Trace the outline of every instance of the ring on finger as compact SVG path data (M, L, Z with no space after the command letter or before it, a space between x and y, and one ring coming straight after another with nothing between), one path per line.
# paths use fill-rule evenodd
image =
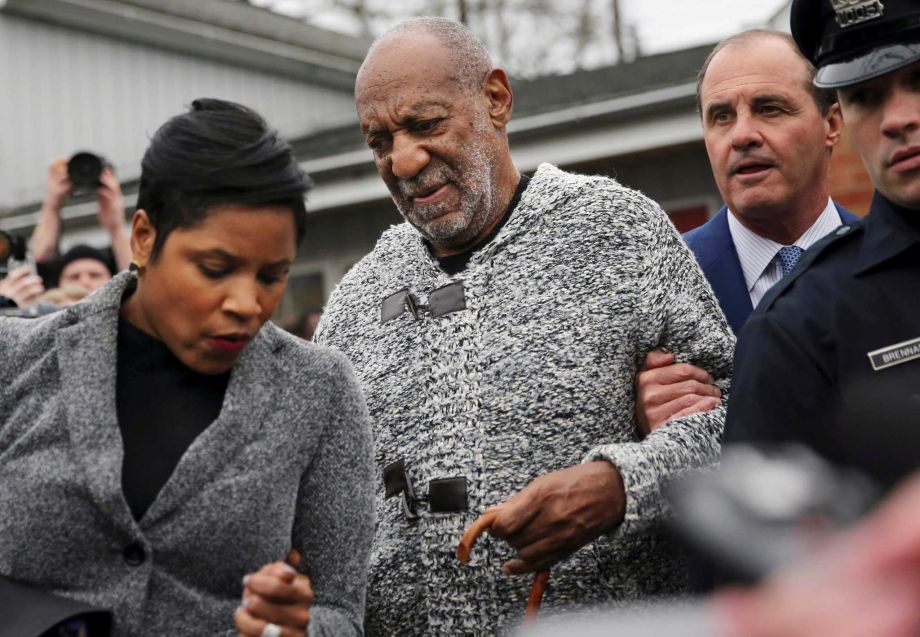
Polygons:
M261 637L281 637L282 633L281 627L276 624L268 622L261 633Z

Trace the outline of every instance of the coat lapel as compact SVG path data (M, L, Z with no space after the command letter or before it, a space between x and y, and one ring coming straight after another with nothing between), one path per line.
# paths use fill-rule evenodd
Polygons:
M133 280L132 275L122 274L84 303L72 308L74 322L56 334L62 390L67 412L67 426L77 461L82 463L92 497L122 529L136 524L125 500L121 481L124 452L116 407L116 368L118 319L122 296L126 288ZM147 528L205 487L242 446L256 435L273 406L279 404L276 395L279 381L275 352L282 346L271 325L265 325L234 366L222 408L218 417L190 446L140 523L141 529Z
M123 447L116 414L116 359L118 310L125 288L133 279L125 273L97 292L86 302L72 308L73 323L59 331L56 336L61 389L66 409L66 425L75 453L75 461L82 463L86 480L93 498L121 527L133 525L133 519L124 499L121 481Z
M183 455L172 474L141 521L141 528L148 528L193 497L195 493L205 490L207 486L247 442L255 437L272 409L280 404L277 395L279 385L284 379L280 376L275 354L282 344L274 333L274 326L266 324L243 353L233 369L222 408L216 420L195 439Z

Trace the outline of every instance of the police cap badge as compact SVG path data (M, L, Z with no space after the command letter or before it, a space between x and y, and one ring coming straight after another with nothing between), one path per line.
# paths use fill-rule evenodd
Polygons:
M821 88L836 88L856 84L892 72L920 59L920 0L794 0L791 12L791 26L792 34L800 50L818 69L814 84Z

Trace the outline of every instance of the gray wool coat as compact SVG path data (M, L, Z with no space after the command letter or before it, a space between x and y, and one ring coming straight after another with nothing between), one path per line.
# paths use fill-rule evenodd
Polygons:
M406 223L386 230L373 251L352 269L331 297L316 339L347 353L363 386L373 421L378 470L403 456L418 493L425 495L430 479L466 477L469 493L468 513L432 513L423 505L417 521L406 520L398 498L383 499L383 484L378 479L377 526L370 566L366 628L368 635L491 635L521 620L531 578L503 576L499 567L514 555L505 542L482 537L468 567L456 562L455 547L465 528L488 506L503 502L539 476L590 459L607 459L618 467L626 486L626 518L620 528L553 567L544 606L547 612L589 604L636 600L681 592L686 584L681 555L657 526L667 513L660 486L669 479L716 460L725 407L676 420L640 441L634 417L634 380L648 350L660 346L709 371L723 390L728 390L734 338L693 256L660 208L646 197L607 178L573 175L544 164L534 175L513 214L494 240L475 254L464 272L451 276L442 271L414 229ZM381 301L404 288L426 305L431 291L456 281L464 282L466 309L434 317L423 310L416 320L409 311L381 323Z
M304 570L312 577L315 593L310 636L362 635L367 561L373 529L371 444L366 408L349 363L341 354L299 340L266 323L235 365L219 417L192 443L143 519L135 521L122 494L121 479L123 448L115 410L116 331L120 302L132 275L122 274L82 303L40 320L0 319L0 523L0 576L36 585L47 591L114 610L117 635L222 635L234 632L232 614L240 602L242 576L284 556L292 546L302 551Z

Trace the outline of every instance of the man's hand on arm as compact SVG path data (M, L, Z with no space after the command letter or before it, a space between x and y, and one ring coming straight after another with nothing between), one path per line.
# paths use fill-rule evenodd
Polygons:
M516 574L546 570L622 522L625 511L625 492L622 480L616 468L608 461L595 461L556 471L537 478L515 496L494 508L498 513L489 531L491 536L505 540L519 553L519 558L508 561L502 568L506 574Z
M647 356L644 364L636 378L636 420L639 431L643 437L672 419L711 410L720 404L721 393L710 374L703 369L685 363L675 364L673 355L659 350L651 350Z

